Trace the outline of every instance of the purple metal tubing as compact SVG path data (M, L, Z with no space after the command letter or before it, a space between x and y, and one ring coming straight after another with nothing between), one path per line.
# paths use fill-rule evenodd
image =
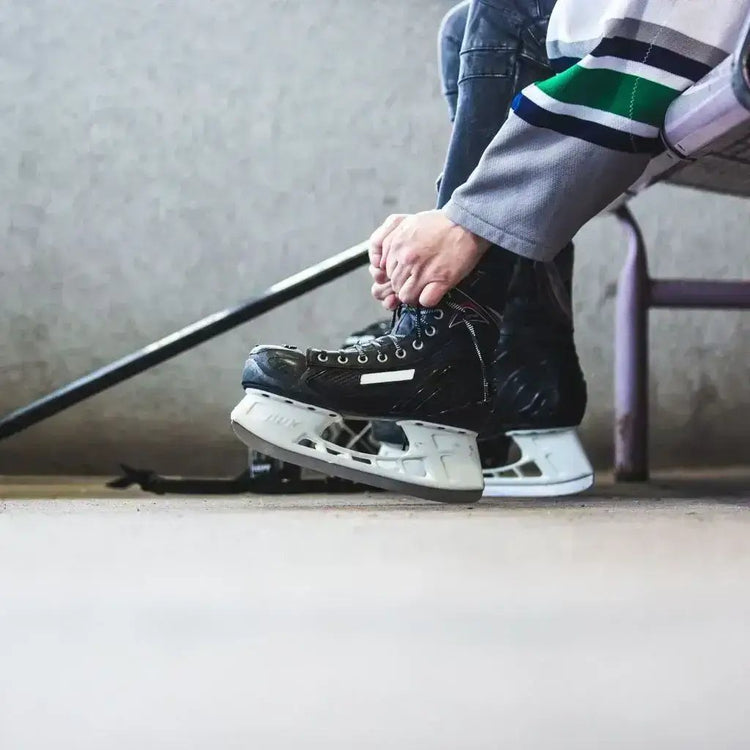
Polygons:
M629 208L623 206L615 213L628 235L629 247L627 258L619 279L616 303L615 336L615 478L619 481L646 481L649 475L648 468L648 311L650 300L650 286L645 245L641 229Z
M650 308L696 309L750 309L750 281L726 281L671 279L652 280L649 276L645 243L638 222L627 207L622 207L615 213L628 235L629 245L628 255L619 279L616 304L615 337L615 478L619 481L646 481L649 476L648 453L648 317Z
M750 281L720 281L669 279L652 280L650 284L650 307L655 308L716 309L727 310L731 309L744 310L750 309Z

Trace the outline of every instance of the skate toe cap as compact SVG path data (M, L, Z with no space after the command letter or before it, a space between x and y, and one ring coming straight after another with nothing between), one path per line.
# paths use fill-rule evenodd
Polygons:
M243 388L255 388L289 386L297 383L306 367L306 361L305 354L292 347L260 346L252 350L244 366L242 377Z

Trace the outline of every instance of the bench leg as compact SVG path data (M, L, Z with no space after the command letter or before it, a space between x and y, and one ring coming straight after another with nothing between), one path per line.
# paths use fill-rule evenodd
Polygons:
M615 477L617 481L646 481L649 475L648 458L648 316L650 284L644 240L638 222L626 206L617 211L617 217L626 231L629 241L628 256L619 279L616 302L615 345Z

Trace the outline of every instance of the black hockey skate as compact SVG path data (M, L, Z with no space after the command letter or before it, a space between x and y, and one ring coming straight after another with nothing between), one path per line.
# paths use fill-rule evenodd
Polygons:
M573 253L572 246L567 246L552 265L520 260L510 286L492 371L494 395L491 425L481 436L479 444L484 466L485 496L550 496L572 494L587 489L593 482L593 471L574 429L581 423L586 407L586 386L575 347L572 314L570 307ZM499 457L504 453L516 458L502 463L490 458L493 454ZM517 448L509 450L509 437Z
M307 492L329 492L332 480L338 482L337 489L362 492L367 486L329 477L319 472L310 471L299 466L273 458L255 450L251 450L249 460L249 474L253 479L263 479L263 487L272 487L281 492L290 487L304 487ZM381 448L383 436L393 438L402 446L405 436L395 423L348 419L331 425L322 436L326 441L358 452L377 454ZM378 321L350 334L344 342L344 348L366 343L389 333L394 325L391 319ZM375 435L375 427L381 427L381 435Z
M500 317L496 311L477 299L487 299L495 285L487 274L478 272L452 292L436 309L401 308L390 334L336 351L310 349L305 353L293 347L261 346L252 350L243 374L244 399L231 414L233 429L247 445L273 457L347 479L443 502L473 502L482 495L483 481L475 435L485 427L491 404L489 368L498 337ZM324 439L329 427L349 419L379 420L397 423L404 433L407 446L389 455L374 455L348 449Z
M571 494L587 489L593 481L593 471L573 429L580 424L586 408L586 387L575 347L571 305L573 261L573 245L568 245L551 265L518 259L510 285L492 369L493 401L492 415L477 441L485 481L484 496L551 496ZM390 455L404 445L404 434L394 422L374 422L370 436L380 444L380 455Z

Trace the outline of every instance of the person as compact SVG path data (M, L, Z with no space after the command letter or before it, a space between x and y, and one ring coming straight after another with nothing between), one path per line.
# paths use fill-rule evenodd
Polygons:
M564 492L577 483L586 461L572 425L561 419L540 419L536 405L546 394L533 394L528 409L496 373L510 355L502 334L502 317L521 257L534 262L551 262L582 226L634 183L661 148L659 135L669 103L720 63L731 51L750 7L750 0L606 0L593 9L586 0L559 0L548 22L547 49L557 74L526 86L514 100L510 115L484 146L477 166L456 188L446 182L447 201L434 211L390 216L370 237L370 261L374 296L395 312L392 332L367 343L336 351L259 346L251 352L242 377L246 395L232 414L233 428L247 443L260 445L277 457L384 488L449 502L472 502L480 496L484 485L475 435L499 423L522 449L522 459L500 474L499 492L512 495ZM367 457L329 446L320 437L326 426L346 415L397 421L406 434L409 446L395 455ZM468 8L466 36L479 7L498 7L496 0L475 0ZM463 89L459 83L454 135L459 139ZM465 143L482 140L469 123ZM443 181L452 179L448 158ZM525 383L510 379L523 392ZM548 311L539 309L543 325Z

